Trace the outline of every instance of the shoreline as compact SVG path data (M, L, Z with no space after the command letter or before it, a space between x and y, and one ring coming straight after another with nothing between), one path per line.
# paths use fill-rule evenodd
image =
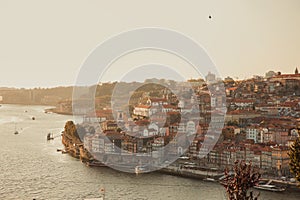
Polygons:
M63 131L62 138L62 143L64 146L64 152L69 154L69 155L78 159L86 165L93 167L110 167L95 159L84 147L83 143L78 136L76 132L75 125L72 121L68 121L65 126L65 130ZM177 166L171 165L168 166L155 171L151 171L147 172L147 169L143 172L139 172L138 174L156 172L176 176L195 179L205 181L214 182L220 184L220 178L224 176L224 172L219 171L221 170L203 169L198 167L194 167L182 165ZM290 190L294 190L300 192L300 188L297 188L297 183L294 183L286 181L279 180L278 177L266 177L262 176L260 180L270 180L277 185L281 185L285 187ZM129 169L134 173L136 170Z
M208 170L206 170L186 169L186 168L179 169L179 167L171 166L171 165L166 167L155 171L140 173L141 174L145 174L158 173L162 174L167 175L191 179L202 181L209 182L217 184L221 186L219 178L220 178L225 174L223 173L217 174L219 173L212 174L212 172ZM292 183L271 178L267 178L263 177L260 179L263 181L270 181L270 180L276 185L286 187L286 191L289 192L295 192L299 193L300 192L300 188L298 188L296 183ZM92 167L103 168L103 167L112 169L113 170L123 173L129 173L127 172L120 171L106 165L99 162L99 164L91 164L87 161L84 161L80 159L80 155L79 157L67 152L70 157L76 158L79 160L88 167ZM263 191L266 192L271 192L269 191ZM257 190L259 189L254 189Z
M56 107L52 105L35 104L28 104L12 103L0 103L0 107L8 105L6 106L25 106L32 107L30 106L35 107L42 107L43 112L46 113L51 113L51 112L53 113L60 114L60 113L56 111Z
M37 104L31 103L33 104L21 103L11 103L4 102L0 103L0 105L12 105L27 106L44 106L55 107L55 105L46 104L42 104L36 103Z
M58 111L56 107L52 108L48 108L43 110L46 112L47 114L47 112L51 112L56 114L65 115L73 115L73 113L72 112L62 111Z
M213 172L209 170L201 170L197 169L181 168L174 166L170 165L168 166L155 171L148 172L144 172L145 174L154 173L158 173L179 177L192 179L209 182L214 183L221 185L220 182L219 178L224 177L224 173ZM65 151L64 153L66 153L70 156L79 160L88 167L100 167L111 168L112 170L119 171L106 165L98 161L94 160L96 162L91 162L90 160L86 159L86 157L82 159L82 155L87 153L85 149L84 151L82 147L78 150L68 147L67 148L64 143ZM266 181L272 180L272 183L274 183L278 185L286 187L286 190L289 191L296 192L300 192L300 188L297 187L297 183L293 183L285 181L279 180L273 177L268 178L266 177L262 177L261 180L268 180ZM120 171L118 172L125 173L127 172Z
M73 115L73 113L72 112L64 111L59 111L55 105L43 104L34 104L18 103L0 103L0 106L7 105L25 106L38 106L47 107L49 108L44 108L44 112L46 113L51 112L56 114L67 115Z
M62 137L62 143L64 147L64 153L68 153L71 156L79 160L87 166L94 167L110 167L100 162L94 159L90 153L85 149L84 148L82 143L76 143L73 138L67 135L64 130ZM203 180L207 178L212 178L216 181L213 182L218 182L219 178L223 176L225 174L223 173L218 173L216 170L215 172L208 170L191 169L184 167L178 168L180 167L171 166L171 165L164 168L162 168L152 172L156 172L166 174L183 177L196 179L201 180ZM153 173L151 172L143 172L146 173ZM74 144L76 145L71 145ZM133 172L134 174L134 169Z

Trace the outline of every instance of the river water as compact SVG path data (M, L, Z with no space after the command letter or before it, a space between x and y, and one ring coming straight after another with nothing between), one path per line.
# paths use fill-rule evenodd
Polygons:
M56 152L56 148L62 148L60 137L55 138L53 141L47 142L46 137L47 133L51 132L55 135L59 135L63 128L66 120L72 120L72 116L67 116L55 114L47 114L43 112L46 107L37 106L1 105L0 110L0 133L1 137L0 142L1 153L0 160L0 199L75 199L94 198L100 196L99 189L105 188L105 199L111 200L116 199L181 199L205 199L214 200L225 199L223 187L216 183L207 182L157 173L145 174L139 175L123 173L107 168L95 168L87 167L77 160L68 155ZM288 199L293 200L300 199L300 192L287 192L281 193L261 192L261 199L272 200ZM21 133L14 135L15 124L17 130ZM31 120L33 115L37 120Z

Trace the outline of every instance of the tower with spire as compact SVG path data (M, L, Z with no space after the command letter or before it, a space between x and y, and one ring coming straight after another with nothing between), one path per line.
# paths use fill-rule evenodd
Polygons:
M300 73L298 72L298 68L296 66L295 73L296 74Z

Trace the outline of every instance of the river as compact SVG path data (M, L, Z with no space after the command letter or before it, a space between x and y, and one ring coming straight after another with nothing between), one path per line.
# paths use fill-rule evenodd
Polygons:
M105 199L111 200L118 199L137 199L141 200L145 199L202 199L215 200L224 199L224 188L216 183L207 182L157 173L144 174L139 175L123 173L107 168L95 168L87 167L79 161L66 154L62 154L56 151L57 148L62 148L61 139L62 138L58 137L47 143L46 138L47 133L52 132L55 136L60 134L67 120L72 120L71 116L60 115L52 113L48 114L43 112L45 107L39 106L3 105L0 108L0 132L1 136L0 143L1 150L0 163L0 199L34 199L38 200L43 199L80 199L98 197L100 188L105 188ZM300 192L286 192L282 193L261 192L260 199L271 200L279 200L283 199L296 200L300 199ZM14 135L15 125L20 134ZM32 120L33 115L37 120Z

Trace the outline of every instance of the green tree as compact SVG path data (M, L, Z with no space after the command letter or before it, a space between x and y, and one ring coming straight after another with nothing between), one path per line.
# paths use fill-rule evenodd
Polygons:
M257 168L252 167L252 165L251 160L249 164L248 164L244 161L236 161L233 168L234 174L232 175L231 176L228 169L225 170L225 177L223 181L221 183L226 189L228 200L257 200L259 195L258 194L255 198L254 196L252 191L251 191L248 196L248 190L254 186L257 185L261 176L257 169Z
M298 137L295 142L291 145L289 153L290 161L289 165L290 167L291 172L295 174L295 177L298 182L300 182L300 137ZM300 184L299 185L300 187Z
M240 123L236 120L231 120L227 122L227 126L238 126L239 124Z

